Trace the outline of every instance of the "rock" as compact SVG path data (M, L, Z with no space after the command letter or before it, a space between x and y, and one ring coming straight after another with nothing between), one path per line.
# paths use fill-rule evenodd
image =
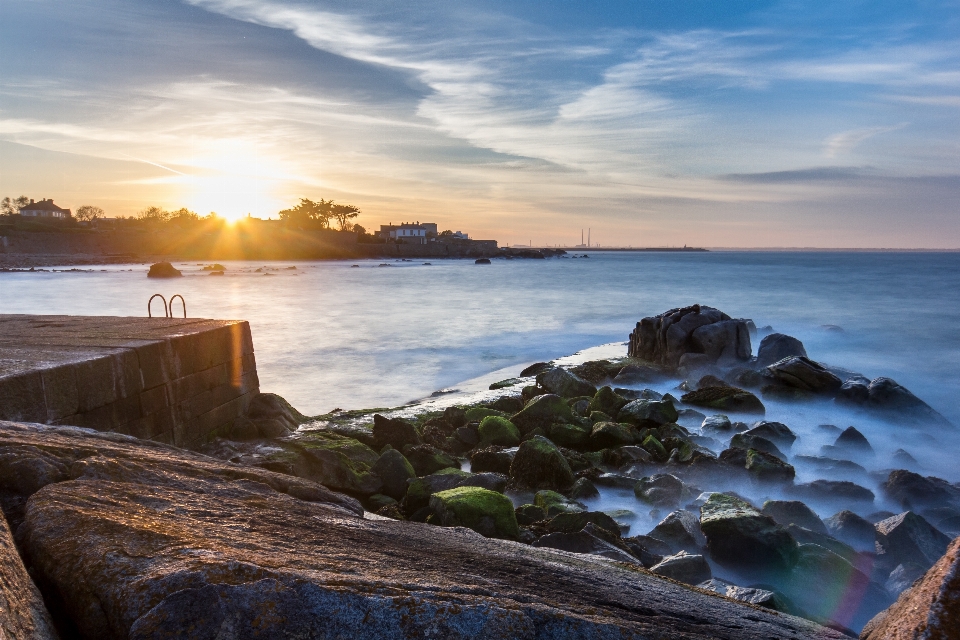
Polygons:
M682 551L675 555L666 557L657 564L650 568L650 572L655 574L688 584L695 585L708 580L712 577L710 566L702 555L693 555Z
M708 355L701 353L685 353L680 357L677 372L682 377L690 377L701 371L711 369L715 363Z
M550 533L539 538L533 543L534 547L549 548L576 553L598 555L618 562L639 565L639 561L632 555L586 530L573 533Z
M678 510L672 512L662 520L650 531L648 535L664 542L668 547L671 553L686 551L693 553L700 553L706 547L706 539L700 529L699 519L692 512L685 510Z
M235 420L228 434L228 438L235 441L247 441L259 438L261 435L257 425L254 421L245 416L238 416Z
M640 479L634 487L634 493L639 500L654 506L665 507L676 506L680 502L684 487L683 482L673 475L665 474L658 474L653 476Z
M589 498L600 497L599 489L586 477L581 477L575 481L575 482L569 493L571 498L576 500Z
M468 422L479 422L488 417L506 417L503 412L488 406L475 406L465 410L465 417Z
M835 441L834 446L841 450L852 454L873 456L874 452L869 442L865 436L855 428L851 426L842 432Z
M420 445L422 441L414 425L400 419L390 419L376 413L374 417L373 436L376 443L375 447L379 449L388 444L395 449L402 451L405 445Z
M799 543L814 544L824 548L836 554L845 559L853 565L861 568L864 564L864 557L852 547L838 540L827 534L818 533L794 524L786 525L787 532Z
M916 469L920 467L919 463L913 455L901 448L896 450L891 457L892 462L902 468L911 469L909 468Z
M838 391L835 400L838 404L852 406L860 406L865 404L869 398L869 391L868 384L856 379L852 379L844 382Z
M590 445L593 450L599 450L614 447L637 444L639 433L632 425L626 423L606 422L598 422L593 425L589 438Z
M745 458L745 469L757 480L763 482L776 482L787 483L792 482L795 476L795 470L793 466L768 453L749 448Z
M258 466L312 480L334 490L362 497L382 492L383 483L380 477L369 471L379 458L377 453L355 439L324 431L313 431L276 443L277 447L271 447L269 456Z
M509 447L517 446L520 442L520 432L512 422L505 418L497 416L489 416L482 419L478 429L478 434L481 440L481 446L498 445Z
M766 367L765 376L779 384L817 394L834 394L840 389L843 383L840 379L820 364L802 356L792 356L776 362Z
M160 262L151 265L147 275L148 278L164 278L181 277L182 275L181 271L177 269L169 262Z
M387 449L379 458L375 464L371 467L370 471L380 477L383 482L382 493L396 500L401 500L406 493L408 486L408 480L415 478L416 474L412 465L400 452L394 449Z
M872 409L896 413L914 418L918 420L926 420L939 425L949 425L948 421L942 416L904 387L889 378L880 377L871 381L868 387L868 395L867 406Z
M500 493L504 492L509 482L508 476L499 473L485 472L473 474L461 481L457 486L474 486L479 487Z
M717 563L733 567L777 571L789 570L799 560L799 549L796 541L771 518L756 510L746 502L726 494L713 493L701 507L701 530L706 537L710 555Z
M745 359L750 358L751 350L749 332L746 321L733 319L718 310L707 306L694 305L689 307L673 309L657 316L644 318L638 323L629 338L628 355L672 368L679 367L682 355L689 353L700 353L715 362L718 358ZM707 328L715 324L720 326Z
M454 428L459 428L464 426L468 423L465 410L460 407L452 406L454 407L447 407L442 414L442 418Z
M442 470L437 473L413 479L408 482L408 489L401 503L401 510L410 517L419 510L428 507L430 496L438 492L459 487L462 482L471 477L471 473L451 468Z
M759 398L748 391L734 387L709 387L684 394L680 400L685 403L730 412L761 414L765 413L765 408Z
M429 505L436 518L436 522L441 526L464 526L476 531L485 537L515 539L519 536L519 529L511 500L502 494L478 487L461 487L435 493L431 496Z
M848 481L816 480L809 483L795 485L789 492L795 495L810 500L817 500L829 502L837 502L848 503L852 502L873 503L875 496L872 491L855 483Z
M560 396L553 394L543 394L535 397L519 412L513 415L509 420L525 435L539 427L546 427L555 422L569 422L573 419L570 408Z
M777 333L771 333L762 339L758 349L756 366L761 367L767 367L784 359L790 357L797 356L806 358L807 354L803 345L799 340L788 335Z
M733 432L732 424L729 418L724 415L719 414L707 417L702 422L700 430L703 435L708 436L716 436L721 437Z
M389 508L396 508L398 514L400 513L399 508L399 504L397 500L384 494L375 494L366 499L364 506L372 512L377 513L381 511L384 511Z
M261 437L268 438L279 437L297 429L300 423L301 416L288 402L278 395L269 393L258 393L251 400L246 410L246 416L257 424Z
M519 526L525 527L537 522L548 519L544 509L538 506L531 504L526 504L520 506L515 509L516 518Z
M538 384L549 392L564 398L572 398L582 396L594 396L597 392L596 387L563 368L557 367L544 372L537 375L536 379Z
M820 456L808 456L798 455L793 457L793 463L807 465L818 475L825 476L835 476L841 478L857 476L865 476L867 472L865 468L858 464L848 460L839 460L832 458Z
M782 460L786 460L786 457L772 441L760 436L753 436L749 435L745 432L734 435L730 443L730 448L752 449L772 455Z
M579 512L587 511L585 506L572 500L557 492L548 490L541 490L536 493L534 497L534 505L543 509L548 517L553 517L562 513Z
M470 454L471 470L477 472L490 472L509 475L512 462L516 452L504 451L502 447L487 447L487 448L475 451Z
M536 489L545 488L563 492L571 488L574 482L573 473L568 463L557 447L552 442L541 436L535 436L521 444L510 466L510 477L518 486Z
M459 469L460 465L456 459L432 446L425 444L414 446L408 446L403 449L404 454L409 461L418 476L424 476L432 474L444 469L450 468Z
M661 401L638 399L630 402L623 406L617 416L618 421L629 423L637 426L654 428L659 425L676 422L678 414L672 402L666 401Z
M871 620L864 628L860 637L864 640L911 640L917 638L952 640L958 637L960 617L960 537L952 542L943 557L911 588L903 592L894 604Z
M548 532L574 533L583 529L591 524L618 538L620 534L620 525L610 516L600 511L582 511L578 512L567 512L558 514L551 519L547 527Z
M907 470L895 470L890 473L886 481L882 486L882 491L887 498L900 505L903 509L908 510L942 506L950 502L951 494L942 484L935 482L933 478L927 478Z
M434 527L387 519L364 519L358 502L300 478L237 465L127 436L71 428L2 423L0 435L0 479L13 477L9 461L34 458L39 448L70 476L31 495L14 494L11 484L0 489L21 501L19 538L38 584L64 604L63 611L79 637L144 639L165 637L220 638L246 637L253 628L261 638L346 637L356 639L434 637L628 637L649 634L651 615L656 615L658 636L669 640L700 640L729 635L730 621L738 620L737 637L749 640L778 637L839 639L843 636L804 620L769 614L707 595L611 562L482 537L467 529ZM643 593L643 608L637 608L637 589Z
M769 500L765 502L761 511L762 513L771 517L779 524L785 527L792 524L802 527L814 532L827 535L828 531L822 520L805 504L800 501Z
M875 524L878 560L890 566L908 563L914 563L926 568L930 567L945 553L950 541L948 537L931 525L923 517L908 511L882 521Z
M656 368L644 365L627 365L622 367L613 379L615 383L623 385L633 385L643 383L656 382L664 377L662 372Z
M725 596L725 597L781 612L790 613L792 609L781 596L772 591L759 588L744 588L717 578L713 578L696 586L701 589L710 590Z
M752 428L744 432L744 436L757 436L762 437L772 442L785 450L789 450L796 439L796 436L789 427L780 422L768 421L759 421L754 424Z
M520 384L524 382L521 378L509 378L493 383L488 386L489 390L496 390L506 388Z
M903 592L910 588L916 581L924 575L926 568L920 565L913 563L899 564L889 575L887 579L884 583L884 588L891 597L896 598Z
M830 535L859 551L875 551L875 543L876 533L873 524L849 510L842 510L824 521Z
M58 636L53 622L40 593L24 566L16 547L6 519L0 517L0 637L14 639L47 640L57 640Z
M549 439L559 446L570 448L580 448L585 446L590 441L591 430L576 424L556 423L551 425L547 429L547 435Z
M614 392L610 386L604 386L598 390L590 402L588 407L588 411L600 411L605 413L610 416L616 416L622 407L628 403L627 399Z

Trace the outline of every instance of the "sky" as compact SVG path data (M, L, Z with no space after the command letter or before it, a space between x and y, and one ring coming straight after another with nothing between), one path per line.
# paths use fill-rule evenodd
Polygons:
M331 199L360 206L362 226L425 220L505 244L575 245L587 228L594 243L611 246L960 248L960 1L885 0L832 2L711 0L552 1L496 0L350 2L335 0L0 0L0 196L52 198L61 206L100 205L110 216L129 215L153 205L227 216L274 216L303 197Z

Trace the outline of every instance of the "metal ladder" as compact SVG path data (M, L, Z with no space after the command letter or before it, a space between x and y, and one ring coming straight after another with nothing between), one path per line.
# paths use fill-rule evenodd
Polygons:
M151 306L154 299L158 297L161 299L165 318L173 318L173 303L178 297L181 301L183 313L183 318L187 317L185 300L181 294L174 294L168 303L163 295L157 293L152 295L148 301L148 317L153 318Z

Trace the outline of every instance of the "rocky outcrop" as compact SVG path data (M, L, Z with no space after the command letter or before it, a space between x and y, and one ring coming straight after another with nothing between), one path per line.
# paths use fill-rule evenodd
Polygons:
M782 571L791 568L799 558L798 544L783 527L745 502L727 494L713 493L701 508L701 529L706 537L711 557L720 564L739 567L747 567L762 571Z
M670 578L679 582L694 585L711 579L712 573L708 563L702 555L689 553L682 551L675 555L666 557L650 569L651 573Z
M169 262L160 262L151 265L147 275L148 278L164 278L181 277L182 275L181 271L177 269Z
M448 528L363 516L357 502L306 480L229 463L124 436L68 428L0 423L0 487L8 518L23 522L17 536L39 584L63 604L63 611L82 636L102 639L182 637L209 639L316 637L385 638L602 638L655 637L673 640L791 637L840 639L843 635L800 619L766 612L697 591L609 560L485 538L465 528ZM28 476L12 472L12 459L35 471Z
M681 357L687 354L703 354L708 362L748 360L752 353L748 326L745 320L736 320L716 309L706 306L694 305L688 307L673 309L659 315L642 319L629 337L628 355L671 368L679 367Z
M863 629L860 636L861 640L913 640L917 638L927 638L931 640L954 640L960 636L960 537L951 543L947 551L919 581L902 593L896 603L872 619Z
M820 364L802 356L791 356L766 367L764 376L775 384L781 385L817 394L834 394L839 390L843 383L840 379Z
M16 549L9 527L5 519L0 519L0 638L40 640L56 640L58 636L54 628L53 622L40 594L27 572Z
M773 333L766 336L762 339L758 348L757 359L756 363L758 367L766 367L778 362L786 358L797 356L807 358L807 353L801 341L788 335L777 333Z
M536 378L538 384L549 392L567 398L583 396L594 396L598 390L593 385L561 367L556 367L540 374Z
M761 401L751 392L734 387L725 387L717 386L700 389L684 394L680 401L689 404L723 411L756 414L765 414L765 408Z

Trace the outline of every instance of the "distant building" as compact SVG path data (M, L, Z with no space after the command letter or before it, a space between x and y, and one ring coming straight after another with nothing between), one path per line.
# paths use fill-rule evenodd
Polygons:
M21 216L31 217L58 218L67 219L72 217L71 210L62 208L54 204L53 199L44 199L38 202L31 199L29 204L21 208L19 212Z
M436 238L438 234L438 227L436 223L417 223L403 223L399 225L381 225L380 230L377 235L388 241L398 242L404 244L426 244Z

